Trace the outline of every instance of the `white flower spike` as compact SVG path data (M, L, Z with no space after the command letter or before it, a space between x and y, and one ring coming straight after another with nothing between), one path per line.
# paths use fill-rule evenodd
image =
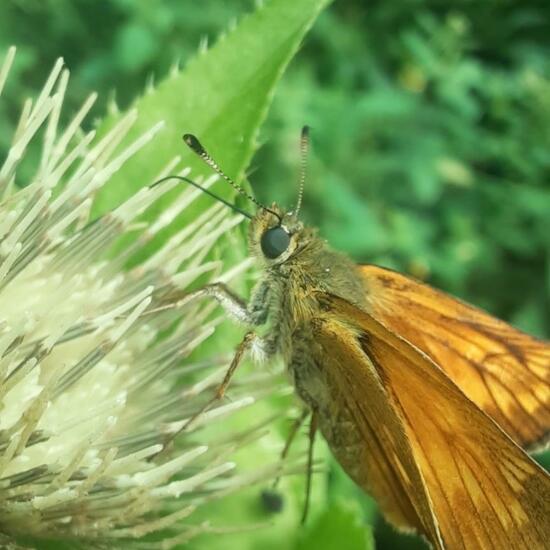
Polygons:
M205 262L205 256L217 239L241 221L216 205L175 236L145 262L128 271L122 268L140 247L168 225L201 193L190 187L150 225L135 220L161 196L181 183L175 181L141 189L129 201L95 221L88 220L94 194L125 162L151 140L163 125L159 124L117 154L118 147L137 115L130 113L99 141L94 141L94 133L82 134L80 127L95 98L92 94L63 132L57 127L69 74L59 60L37 100L26 102L10 149L0 171L0 545L7 548L17 537L74 539L85 545L119 547L152 532L162 532L152 541L140 540L134 543L141 548L169 548L215 527L181 522L203 503L275 474L275 468L250 476L232 474L235 464L229 460L231 450L261 436L260 428L222 440L208 433L208 424L253 403L246 380L234 389L231 403L214 408L193 426L193 443L185 433L170 454L164 445L200 407L224 373L226 362L215 359L192 363L183 359L214 332L217 320L212 320L212 304L190 303L178 309L165 306L199 275L219 275L219 262ZM40 129L43 135L42 157L35 177L22 188L15 186L16 173L29 145ZM104 254L125 231L141 229L141 236L121 255ZM204 371L204 375L188 387L174 386L176 376ZM0 69L0 93L4 87L15 52L12 47ZM177 158L159 177L175 169ZM247 266L238 266L232 273L238 273ZM186 493L183 503L174 499ZM159 332L169 333L159 340Z

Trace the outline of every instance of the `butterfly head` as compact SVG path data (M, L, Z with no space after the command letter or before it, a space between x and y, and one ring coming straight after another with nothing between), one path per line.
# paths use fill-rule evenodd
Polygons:
M203 189L205 192L251 220L249 231L249 238L251 253L262 260L268 265L274 265L281 264L307 245L314 235L314 231L305 228L298 218L298 214L301 206L305 176L305 168L309 139L309 129L306 125L302 130L301 141L301 153L302 162L298 200L294 210L285 212L275 203L268 207L263 205L250 195L232 179L225 174L200 143L196 137L191 134L185 134L183 140L198 156L241 194L258 206L257 214L252 215L233 204L207 190ZM201 186L185 178L180 178L185 180L197 187Z
M313 236L313 231L305 227L293 211L284 212L275 202L268 208L260 208L252 219L249 228L249 240L251 253L267 265L276 265L284 262L293 256L307 244Z

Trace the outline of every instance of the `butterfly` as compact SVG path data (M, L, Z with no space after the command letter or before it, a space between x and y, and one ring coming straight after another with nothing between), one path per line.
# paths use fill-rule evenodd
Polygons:
M402 274L372 265L358 266L343 254L330 248L314 229L306 226L299 219L304 177L302 172L298 205L288 212L276 204L266 207L247 195L259 208L254 216L208 191L208 193L249 218L249 248L263 272L247 303L223 284L214 283L195 291L191 297L208 296L215 298L232 318L253 328L243 338L223 382L210 403L223 397L233 373L247 351L258 359L282 356L297 394L311 415L310 438L319 428L342 467L357 484L376 499L385 518L401 530L418 532L436 549L537 549L550 547L550 475L525 452L545 446L550 433L550 344L533 338L471 306ZM241 193L247 193L222 171L195 136L187 134L183 137L188 146ZM309 134L306 127L302 134L302 160L304 166ZM256 329L265 326L269 327L261 336Z

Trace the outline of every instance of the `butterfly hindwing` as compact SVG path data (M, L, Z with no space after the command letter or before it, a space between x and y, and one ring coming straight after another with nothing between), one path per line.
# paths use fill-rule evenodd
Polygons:
M427 285L390 270L370 265L359 267L366 286L369 313L388 328L401 336L432 358L461 389L472 400L496 421L515 441L528 450L535 450L547 444L550 431L550 345L525 334L479 310Z
M365 440L376 430L383 457L402 491L407 495L422 526L421 530L437 548L514 548L523 549L543 548L550 538L550 476L505 434L494 421L478 408L428 356L375 320L372 316L339 298L324 294L319 299L325 312L316 321L316 344L312 347L318 355L317 360L328 372L330 382L339 388L359 430L363 433ZM391 518L391 510L384 509L383 500L376 495L384 512ZM365 467L373 457L366 456ZM367 456L369 445L364 445Z

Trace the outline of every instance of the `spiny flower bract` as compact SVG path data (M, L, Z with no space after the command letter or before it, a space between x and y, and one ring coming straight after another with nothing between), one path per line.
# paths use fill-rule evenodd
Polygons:
M145 223L141 215L161 197L180 184L176 181L142 187L131 199L95 220L89 216L96 191L163 128L160 123L130 145L121 145L137 114L132 112L121 118L108 134L96 139L94 132L82 133L81 125L95 98L91 96L63 131L58 126L69 73L58 61L37 100L26 101L0 176L0 537L66 538L93 545L124 546L131 542L145 548L168 548L210 529L209 524L182 523L198 506L274 473L235 474L230 452L262 435L261 425L223 438L208 424L254 402L246 377L234 385L232 400L211 408L173 445L172 436L199 410L219 382L227 364L227 358L185 359L214 332L217 322L212 303L192 302L177 308L174 300L199 277L227 281L246 270L244 262L222 275L220 262L206 260L210 249L241 220L216 203L175 234L143 262L130 262L142 248L178 217L201 193L195 189L185 189L155 220ZM28 147L39 131L43 137L42 156L34 178L16 187L17 171ZM15 52L11 48L0 71L0 94ZM114 243L128 232L135 238L117 254L112 253ZM158 177L176 171L179 159L174 159ZM141 536L160 531L154 540L134 542ZM255 379L255 388L266 388L267 376ZM177 379L187 375L196 381L182 386Z

